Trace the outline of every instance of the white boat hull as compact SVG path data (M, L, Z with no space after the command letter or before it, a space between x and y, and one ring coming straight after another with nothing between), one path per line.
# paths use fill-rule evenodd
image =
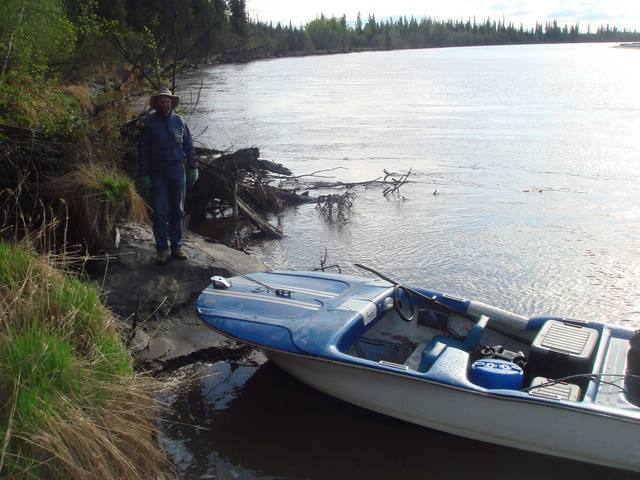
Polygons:
M420 425L460 436L549 455L634 471L640 471L640 430L636 422L608 415L516 399L507 399L492 395L483 394L402 375L273 350L264 350L269 359L294 377L322 392L364 408Z

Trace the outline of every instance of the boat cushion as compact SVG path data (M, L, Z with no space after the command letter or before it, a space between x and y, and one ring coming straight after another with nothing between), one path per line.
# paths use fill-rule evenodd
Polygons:
M428 371L438 358L444 351L447 347L447 344L436 339L440 338L444 339L445 337L434 337L431 342L427 345L422 353L419 367L417 371L424 372Z
M426 347L422 353L421 360L418 370L425 373L428 370L447 347L456 348L468 352L473 351L479 343L490 317L482 315L478 321L471 328L463 340L456 339L451 337L439 336L434 337Z

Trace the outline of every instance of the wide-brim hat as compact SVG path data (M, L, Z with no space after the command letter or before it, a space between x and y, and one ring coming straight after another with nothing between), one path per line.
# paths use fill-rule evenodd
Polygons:
M178 106L179 102L179 97L172 94L171 90L166 87L160 87L155 94L150 97L149 104L154 110L158 110L156 105L156 101L158 98L163 96L170 97L172 101L172 109L174 109Z

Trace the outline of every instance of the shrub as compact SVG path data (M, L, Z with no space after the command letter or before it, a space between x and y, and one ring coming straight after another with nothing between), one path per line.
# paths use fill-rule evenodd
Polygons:
M71 56L75 48L76 32L73 24L67 15L62 0L31 0L27 2L19 0L3 0L3 7L0 11L0 56L8 62L2 64L0 74L0 83L8 77L27 74L33 77L42 78L46 75L51 65L65 61Z
M23 76L13 82L0 83L0 120L5 123L17 125L38 130L50 137L68 140L76 138L86 133L87 129L87 122L85 112L89 107L87 93L83 88L60 87L55 80L41 80L35 81L27 76Z

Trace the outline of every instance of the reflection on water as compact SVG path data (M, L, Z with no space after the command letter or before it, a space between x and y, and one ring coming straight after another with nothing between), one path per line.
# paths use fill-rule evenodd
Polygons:
M329 264L339 263L345 272L356 272L354 262L369 265L393 278L494 305L529 316L550 314L608 321L640 327L640 189L640 100L638 51L601 45L540 45L435 49L282 59L213 68L184 77L178 91L188 108L204 78L200 101L189 121L198 140L212 147L233 149L257 145L263 157L286 165L297 175L339 166L335 180L360 181L376 178L383 170L414 171L413 182L402 187L403 198L385 199L378 188L357 189L354 212L346 225L326 224L311 204L286 211L280 219L286 239L266 242L253 250L275 268L317 268L326 247ZM202 431L177 423L166 426L166 445L176 456L184 478L461 478L481 475L496 478L632 478L621 473L475 442L427 430L364 411L314 392L270 366L219 363L197 367L205 373L218 373L175 393L173 421L207 427Z
M320 393L300 383L270 363L260 366L253 362L233 364L220 362L186 367L192 372L206 377L178 390L171 399L173 409L166 418L163 443L177 460L181 478L196 479L214 478L222 480L279 479L431 479L489 478L498 480L527 479L636 479L633 474L525 452L461 438L403 422L356 407Z

